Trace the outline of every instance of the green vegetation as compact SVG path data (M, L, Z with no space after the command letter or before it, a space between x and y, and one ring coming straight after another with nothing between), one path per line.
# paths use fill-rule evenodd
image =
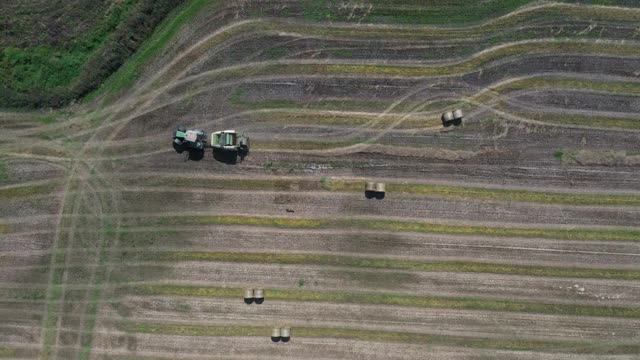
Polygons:
M148 261L216 261L246 263L281 264L298 264L363 268L392 269L418 271L453 272L486 273L531 276L564 277L610 279L640 280L640 270L627 270L591 268L558 267L527 265L516 265L461 261L427 261L384 258L371 258L355 256L343 256L293 253L260 253L238 252L212 252L190 251L165 252L145 250L137 253L127 253L127 258Z
M94 282L88 285L93 287L89 290L89 299L88 304L85 310L85 314L86 319L80 341L81 347L78 360L89 360L93 342L93 332L95 325L103 284L107 279L107 272L105 268L108 258L112 253L108 250L114 237L119 235L114 229L114 225L108 220L104 220L102 227L102 231L104 238L101 244L101 248L96 256L98 256L97 263L99 267L95 270Z
M607 128L630 129L640 129L640 118L630 118L608 117L593 115L564 114L558 113L544 113L522 112L512 114L526 118L552 124L560 124L584 126Z
M640 206L640 196L626 194L570 193L548 192L524 190L496 189L477 187L392 182L386 184L389 192L433 196L451 196L475 199L503 201L513 201L558 204L583 205L632 206ZM318 190L352 192L363 192L363 180L353 180L331 179L326 177L319 180L298 179L292 180L283 179L263 180L231 179L216 179L206 184L206 189L254 190L274 191L313 191ZM166 177L157 176L152 178L131 178L122 180L125 184L151 186L172 186L193 185L193 179L178 176ZM553 156L560 159L564 155L564 151L556 151ZM274 163L264 165L268 168L274 168ZM343 146L349 144L344 142Z
M16 356L16 351L15 349L3 346L0 346L0 357L7 358L12 358Z
M528 228L514 228L473 225L455 225L423 222L376 219L317 219L238 216L177 216L139 219L147 226L153 226L177 224L184 225L203 225L207 224L228 225L262 226L288 228L343 228L372 229L376 230L450 234L459 235L474 235L508 237L543 238L577 240L640 241L640 230L630 229L600 229L584 228L562 229Z
M165 18L158 26L158 29L128 61L108 80L100 90L100 92L115 92L131 85L137 77L142 66L150 60L154 56L158 54L160 50L166 46L169 41L185 23L202 10L205 6L218 3L218 1L204 0L192 0L178 8L173 16Z
M472 1L458 1L436 2L425 5L423 1L411 0L371 0L365 3L354 3L347 6L322 0L302 0L305 19L315 21L333 21L363 23L378 23L424 25L466 25L498 18L526 5L532 4L535 0L488 0L480 2ZM564 0L565 3L578 3L596 5L638 6L637 2L630 0L589 0L585 1L571 0Z
M423 184L395 183L387 183L387 191L392 192L418 194L442 196L456 196L466 198L474 198L492 200L567 204L576 205L604 205L627 206L640 206L640 196L628 195L569 193L561 193L521 190L492 189L488 188L455 186ZM324 182L324 188L333 191L362 191L363 181L330 179ZM562 151L554 153L554 157L559 158L563 155Z
M74 98L83 96L97 87L134 52L162 19L159 29L113 77L109 78L99 93L106 92L110 93L125 88L136 79L142 66L162 49L185 23L207 6L217 6L219 2L203 0L192 0L183 4L174 16L166 17L167 13L178 4L181 0L125 0L114 5L106 17L79 39L65 47L45 45L24 48L8 47L3 51L0 63L0 78L7 85L2 91L4 106L59 106ZM401 38L411 36L450 37L467 33L471 36L494 33L504 28L527 21L553 18L595 21L603 20L637 22L639 15L617 8L568 7L560 6L536 9L515 17L495 18L532 1L528 0L511 0L507 2L495 0L489 2L422 6L416 3L403 1L389 3L385 1L375 1L370 9L366 6L341 7L324 1L308 0L302 2L304 17L308 19L411 24L473 23L481 20L496 19L479 27L465 28L432 28L428 32L403 29L358 29L309 25L295 25L295 31L346 36L388 37L397 35ZM284 31L294 25L273 21L257 24L248 24L220 37L224 40L243 31L271 30ZM634 6L624 0L614 2L601 0L588 2L592 4L620 4L626 6ZM351 73L357 70L339 65L332 70ZM248 13L256 14L253 9Z
M321 302L364 304L400 306L426 308L440 308L497 311L567 315L617 317L640 318L640 307L619 307L588 305L543 303L472 297L458 297L424 296L386 293L327 291L276 289L267 289L269 299L275 300ZM143 285L131 287L122 287L120 291L141 295L158 296L156 295L211 297L237 298L242 292L241 288L207 287L183 285L166 285Z
M5 161L0 159L0 183L7 181L8 177L7 170L7 166Z
M563 151L557 151L553 153L553 156L558 159L562 159L563 155Z
M371 128L384 128L402 119L402 126L396 126L399 128L420 128L437 126L441 126L441 119L437 116L428 116L419 114L411 115L403 113L390 113L381 116L379 113L363 112L355 112L349 113L336 107L337 112L325 111L313 111L297 109L295 110L291 109L279 108L279 110L273 111L261 112L257 115L260 119L278 123L291 124L308 124L324 126L335 125L343 125L358 126L370 124ZM438 108L442 107L442 101L437 102ZM421 106L422 111L426 110ZM406 107L407 104L402 104Z
M55 187L59 183L51 183L43 185L35 185L19 186L4 188L0 189L0 199L5 199L21 197L25 197L50 193Z
M293 109L298 110L303 109L312 111L313 110L362 111L382 111L391 105L393 101L384 100L372 101L346 98L344 99L319 99L315 98L303 100L304 99L273 99L258 101L245 100L245 91L240 87L230 95L229 100L230 103L244 110L259 110L282 109L282 112L272 114L268 112L260 113L260 116L269 116L275 119L279 114L287 112L291 113ZM406 103L414 106L419 103L411 101Z
M504 339L452 336L372 330L364 330L340 328L296 327L292 331L292 335L296 337L331 338L345 339L366 341L436 345L509 350L538 351L583 354L637 354L640 350L640 345L634 344L605 344L589 342L551 341L515 339ZM223 326L126 322L119 325L121 331L144 333L195 336L260 336L267 337L270 333L270 327L262 326Z
M605 91L637 95L640 95L640 83L634 82L609 82L593 80L583 80L566 78L544 77L536 77L527 78L514 80L491 88L491 90L498 91L509 90L509 91L533 88L568 89L583 89L599 91Z
M639 47L633 45L587 42L550 41L544 42L518 43L503 47L494 48L459 63L443 65L401 65L379 64L349 63L323 63L325 62L297 64L273 62L267 62L256 64L246 64L214 72L201 80L211 81L216 80L220 81L233 80L252 76L267 75L273 76L278 75L326 74L337 75L365 75L417 77L458 74L471 71L490 61L516 55L521 55L547 53L551 54L560 52L565 53L585 54L636 55Z
M301 141L287 140L286 142L273 140L274 141L262 140L252 141L252 147L256 149L279 149L302 150L325 150L351 146L359 143L357 142L333 142L329 141L325 142L321 141Z
M10 88L22 92L34 89L46 90L59 86L63 86L68 84L79 75L81 67L91 53L97 49L116 28L120 24L125 20L135 4L135 0L127 0L115 4L110 10L108 16L104 17L92 31L74 40L69 48L58 49L48 46L39 46L32 48L22 48L6 47L2 53L0 60L0 74L2 74L3 81L7 81Z
M375 0L359 5L355 4L344 7L321 0L303 0L305 19L316 21L347 21L371 23L423 24L450 24L475 22L497 17L508 13L523 5L529 4L533 0L491 0L480 2L449 2L437 4L433 3L427 5L414 1L397 1Z
M96 88L133 53L142 42L151 32L155 26L181 0L125 0L113 3L105 17L98 21L94 28L67 43L56 45L40 45L32 47L6 47L0 54L0 79L4 85L0 90L0 106L6 107L47 106L59 107L74 99L85 95Z
M46 294L44 289L29 289L7 288L0 288L0 300L2 301L33 300L31 301L43 300Z

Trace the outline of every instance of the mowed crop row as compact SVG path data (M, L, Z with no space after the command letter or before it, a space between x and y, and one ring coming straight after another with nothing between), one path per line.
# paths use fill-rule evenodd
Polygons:
M17 126L24 114L1 116L11 128L0 148L10 161L0 161L0 236L3 261L0 266L0 357L55 359L141 359L269 356L275 358L425 358L558 358L633 358L638 352L640 201L636 185L624 188L637 178L634 98L639 92L634 72L640 60L635 36L640 9L621 7L522 1L434 5L428 14L414 1L372 1L368 7L341 8L312 1L251 4L195 0L186 3L114 77L107 81L97 97L73 110L30 115L24 127ZM167 134L178 124L202 127L208 132L233 127L252 136L252 151L242 163L226 166L209 159L185 162L171 150ZM19 159L55 164L61 169L52 180L23 183L30 173ZM464 127L441 129L439 114L458 107L466 113ZM364 199L364 181L386 181L385 200ZM274 345L269 338L272 326L292 326L292 342ZM266 299L263 305L243 304L244 288L265 288ZM441 26L444 15L460 26ZM606 4L628 6L623 0Z

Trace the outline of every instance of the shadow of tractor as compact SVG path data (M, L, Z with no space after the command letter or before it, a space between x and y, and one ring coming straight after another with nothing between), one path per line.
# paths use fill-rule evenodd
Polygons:
M178 145L175 143L173 143L173 147L175 151L179 154L182 154L183 156L184 161L199 161L203 159L204 157L204 150L197 149L193 149L185 148L184 146Z
M238 151L226 151L213 148L213 156L215 160L223 163L233 165L243 161L248 154L248 150L239 149Z

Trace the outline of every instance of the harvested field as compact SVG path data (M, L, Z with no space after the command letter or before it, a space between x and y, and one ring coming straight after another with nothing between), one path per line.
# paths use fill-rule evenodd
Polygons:
M260 356L271 359L637 359L640 354L640 55L640 8L635 1L441 1L428 6L412 0L346 2L304 1L186 1L162 23L149 41L89 98L59 111L0 111L0 329L0 359L235 359ZM232 165L214 158L209 148L201 159L175 153L169 135L178 124L212 131L235 129L252 137L248 157ZM463 126L443 127L440 114L458 108L465 112ZM365 181L386 182L385 199L365 198ZM274 344L269 337L272 327L291 326L292 340ZM245 289L265 289L264 304L244 304L243 293Z

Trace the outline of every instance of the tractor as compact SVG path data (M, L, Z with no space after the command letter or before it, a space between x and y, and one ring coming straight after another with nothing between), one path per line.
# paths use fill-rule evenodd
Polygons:
M174 147L178 153L182 153L185 150L203 150L206 146L206 136L203 130L199 129L187 129L183 126L178 126L176 130L173 134L173 141Z
M187 129L183 126L178 126L176 130L173 134L173 146L177 153L182 153L186 150L189 155L188 159L203 158L204 150L207 146L207 139L203 130L199 129Z

